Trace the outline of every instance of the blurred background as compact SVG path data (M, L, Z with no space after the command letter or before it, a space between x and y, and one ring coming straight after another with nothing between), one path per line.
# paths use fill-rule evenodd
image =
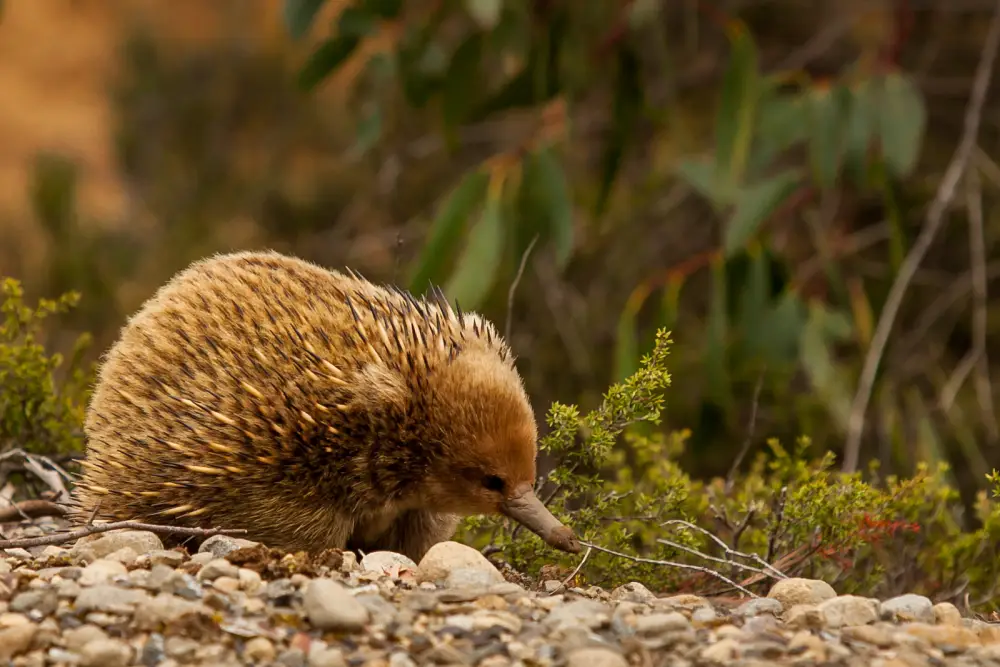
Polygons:
M388 0L2 0L0 21L0 275L20 278L30 300L79 290L81 303L47 333L50 348L67 348L82 331L95 336L87 355L97 361L127 317L167 279L195 259L220 251L271 248L423 292L431 281L506 328L541 422L552 401L595 407L609 384L635 371L659 327L674 332L664 428L692 430L682 466L696 476L725 474L743 446L754 413L753 451L768 437L811 436L816 448L842 456L862 365L891 286L912 247L957 145L995 1L991 0L464 0L405 3ZM855 465L878 457L885 472L909 474L918 461L947 461L967 503L999 462L996 390L1000 304L998 109L995 80L984 107L980 131L941 228L905 293L874 382Z

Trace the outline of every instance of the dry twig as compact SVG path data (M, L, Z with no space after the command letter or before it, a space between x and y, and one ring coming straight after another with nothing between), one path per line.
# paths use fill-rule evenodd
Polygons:
M528 259L538 239L538 235L536 234L523 253L521 257L519 267L514 279L511 284L508 291L506 320L504 329L505 333L505 340L510 344L513 305L515 293L524 273Z
M57 503L40 499L30 499L0 509L0 523L14 522L23 519L31 519L49 516L64 516L67 512L65 507Z
M147 531L164 534L204 537L216 535L244 535L248 532L243 529L230 529L214 528L208 529L150 524L134 521L120 521L103 524L92 524L79 529L37 537L4 540L0 540L0 549L25 548L40 546L61 544L91 535L122 529Z
M707 530L690 522L678 519L664 521L660 526L679 525L703 534L719 546L727 556L740 558L758 563L759 568L749 566L727 559L710 556L689 548L662 540L657 541L688 552L708 560L725 564L741 569L757 572L773 578L782 579L788 578L785 574L776 569L756 554L742 552L730 547L722 540Z
M592 552L592 547L588 547L588 548L581 560L577 566L570 575L565 578L554 590L549 593L549 596L555 595L558 591L567 586L569 582L575 578L580 571Z
M893 283L878 321L869 350L866 355L856 394L850 410L842 470L853 473L857 468L866 414L880 362L897 315L910 282L944 222L944 214L950 203L977 141L983 106L992 75L1000 38L1000 0L995 1L993 14L977 68L969 101L966 110L961 140L947 168L926 216L925 222L920 234L904 261Z
M672 567L699 572L718 579L738 590L753 598L759 597L747 589L741 586L722 574L706 567L672 561L646 558L627 554L606 548L588 542L580 541L583 545L601 552L635 562L661 566Z

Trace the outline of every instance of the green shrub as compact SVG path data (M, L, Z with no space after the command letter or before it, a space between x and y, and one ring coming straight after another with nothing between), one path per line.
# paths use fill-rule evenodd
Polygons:
M839 592L885 597L910 591L961 604L967 595L971 607L995 608L994 589L1000 577L1000 562L994 548L1000 537L1000 505L983 492L978 499L974 530L966 529L958 492L946 483L947 467L919 466L912 478L880 477L876 463L866 473L844 474L833 468L834 454L810 456L811 442L803 436L789 449L773 438L733 480L692 481L675 462L685 448L688 432L657 429L662 408L661 392L671 383L666 365L671 337L661 330L653 350L634 375L609 389L601 406L583 417L574 406L554 404L548 414L549 433L540 441L540 450L559 462L538 487L539 497L586 542L634 557L627 558L593 550L573 583L612 586L639 580L653 590L721 594L734 592L733 587L705 572L652 562L665 561L708 568L762 595L774 579L732 562L760 569L764 559L786 575L821 578L833 584ZM581 557L554 551L529 532L507 521L477 517L465 521L460 539L497 551L514 568L531 576L566 576L580 563ZM990 477L994 498L1000 497L1000 472ZM760 559L735 557L734 550Z
M81 364L82 353L90 342L88 335L78 337L68 364L63 365L63 356L58 353L49 354L39 341L44 323L49 316L66 312L78 303L80 295L70 292L55 300L41 299L35 309L25 305L23 289L17 279L7 278L2 281L2 297L0 331L0 447L5 451L15 448L42 454L66 453L80 450L82 446L82 431L92 369ZM55 375L62 370L61 382Z

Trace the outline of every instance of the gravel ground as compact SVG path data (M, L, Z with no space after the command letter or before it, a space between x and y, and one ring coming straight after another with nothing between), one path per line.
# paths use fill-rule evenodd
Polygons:
M194 556L166 549L154 533L131 531L91 536L68 548L51 546L9 551L0 562L0 664L41 665L277 665L287 667L450 665L563 665L589 667L637 665L869 665L887 667L931 665L1000 665L1000 626L962 618L956 607L913 595L882 601L838 594L821 581L789 579L775 585L768 597L733 606L690 595L658 597L636 582L608 592L599 588L555 590L559 582L544 582L539 592L505 579L477 550L452 542L436 545L418 565L387 551L368 555L359 563L352 554L329 552L313 557L283 555L251 542L222 536L211 537ZM40 534L44 528L31 525L28 534Z

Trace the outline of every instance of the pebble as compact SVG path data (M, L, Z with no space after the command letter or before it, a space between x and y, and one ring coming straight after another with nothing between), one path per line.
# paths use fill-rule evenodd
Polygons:
M202 542L199 548L199 554L207 553L216 558L223 558L234 551L238 549L257 546L257 542L225 535L213 535Z
M836 597L836 591L825 581L800 578L788 578L776 582L769 591L767 597L776 600L781 603L783 609L787 610L797 604L808 604L817 605L825 601Z
M628 663L622 654L611 649L605 648L593 647L591 648L581 648L570 652L567 656L566 663L568 667L628 667Z
M476 549L456 542L447 541L436 544L430 548L421 560L417 568L416 576L417 582L443 583L454 570L466 570L483 572L483 579L489 579L490 583L503 583L505 579L491 562Z
M306 586L303 596L303 608L310 622L320 630L356 631L361 630L369 621L369 612L341 583L328 579L315 579Z
M181 550L165 550L158 537L141 530L95 536L67 549L35 549L38 555L0 558L0 663L23 667L117 665L176 667L183 665L272 665L276 667L413 667L426 664L507 667L533 665L580 667L625 667L631 664L668 664L682 667L792 665L799 667L871 665L881 667L1000 667L1000 624L963 618L957 607L918 595L902 595L882 601L837 593L823 581L800 578L777 581L767 596L736 604L686 593L658 598L641 580L613 588L562 586L563 572L525 587L507 580L477 550L451 541L435 545L418 563L388 551L368 553L359 561L346 553L335 571L306 563L300 555L242 565L226 556L254 543L224 536L209 538L192 558ZM72 568L55 559L69 556Z
M923 595L907 594L892 598L881 603L881 615L888 620L903 621L915 621L934 624L937 619L932 601Z
M826 626L832 628L861 625L876 622L879 618L879 603L871 599L853 595L844 595L824 601L816 608L823 614Z
M80 652L81 658L80 664L89 667L126 667L131 663L132 651L130 646L117 640L101 638L92 640L85 645Z

